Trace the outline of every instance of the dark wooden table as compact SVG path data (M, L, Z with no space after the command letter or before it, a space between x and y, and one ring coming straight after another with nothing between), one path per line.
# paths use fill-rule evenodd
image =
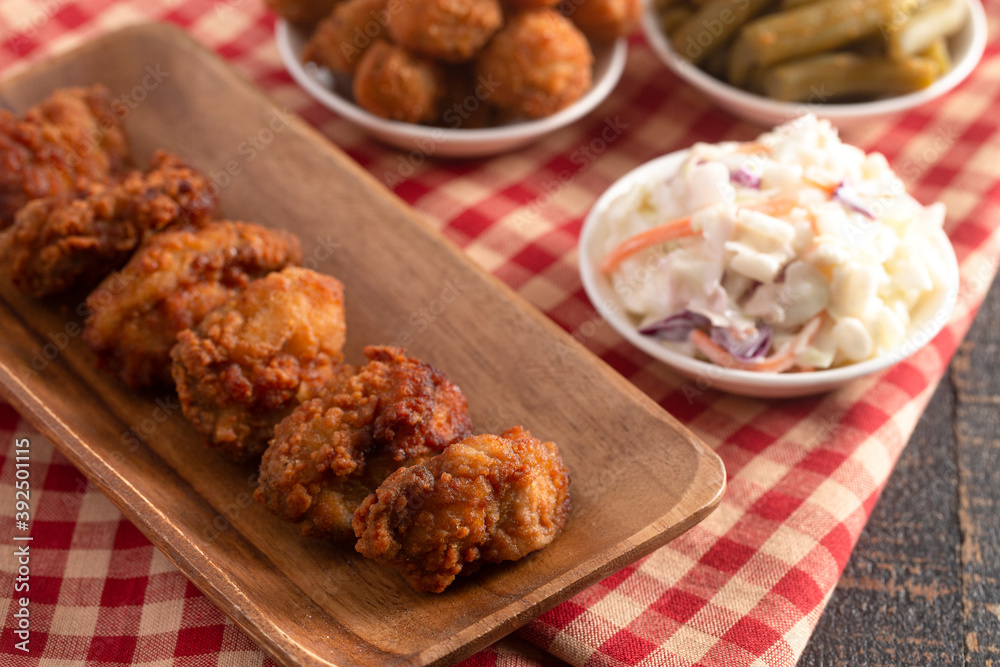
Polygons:
M959 350L893 472L800 661L799 667L868 667L906 665L959 665L1000 667L1000 283L995 282L967 338Z

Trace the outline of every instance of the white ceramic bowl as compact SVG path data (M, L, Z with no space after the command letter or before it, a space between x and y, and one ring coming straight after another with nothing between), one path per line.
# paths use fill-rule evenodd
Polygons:
M603 256L608 232L602 219L612 201L638 184L667 178L676 173L689 152L684 149L652 160L627 173L602 194L590 211L582 227L578 250L580 275L587 295L597 310L617 332L638 348L690 379L697 390L712 388L733 393L758 397L792 397L826 392L854 380L883 370L906 358L934 338L947 322L956 304L959 284L958 266L950 241L941 230L938 244L947 260L940 268L943 288L913 315L913 325L904 343L896 350L872 359L837 368L810 372L772 374L730 369L689 357L664 347L655 339L638 333L636 322L625 311L608 278L597 268Z
M351 121L379 140L398 148L446 157L475 157L491 155L511 150L533 142L542 136L576 121L591 111L609 95L620 79L627 58L627 41L623 38L606 45L593 45L595 58L592 88L576 103L551 116L542 119L521 121L498 127L479 129L456 129L427 126L384 119L361 108L353 100L350 77L329 72L312 64L302 64L300 55L309 35L309 30L280 19L276 23L275 31L278 48L286 68L298 84L323 105Z
M915 108L944 94L958 85L970 74L982 57L987 39L987 21L984 9L979 0L966 0L969 7L969 19L964 27L947 41L954 66L947 74L923 90L877 101L842 104L780 102L747 92L716 79L677 55L660 29L657 15L652 3L648 2L643 19L643 30L649 44L662 61L681 78L708 96L719 106L737 116L768 126L777 125L808 112L835 122L842 127L886 117Z

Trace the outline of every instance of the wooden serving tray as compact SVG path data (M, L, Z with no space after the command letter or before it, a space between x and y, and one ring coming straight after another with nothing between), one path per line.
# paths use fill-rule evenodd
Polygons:
M670 541L706 516L720 500L726 478L719 458L667 413L495 279L475 266L404 204L305 123L285 113L178 28L149 24L112 33L0 83L0 103L20 112L58 87L99 82L135 102L125 122L138 164L145 164L155 147L173 151L210 173L231 172L221 198L225 215L292 230L301 236L308 266L336 275L347 285L348 360L359 362L364 344L405 342L409 352L443 370L466 392L477 431L497 432L520 422L541 438L557 441L572 475L573 508L566 530L551 546L518 562L486 567L438 595L415 593L401 577L345 547L300 537L297 527L281 522L252 500L254 470L228 463L206 448L180 412L175 395L135 392L98 370L80 335L82 320L77 309L85 295L39 302L23 297L0 274L0 395L46 435L213 601L280 663L291 665L421 665L456 661L495 641L576 592Z

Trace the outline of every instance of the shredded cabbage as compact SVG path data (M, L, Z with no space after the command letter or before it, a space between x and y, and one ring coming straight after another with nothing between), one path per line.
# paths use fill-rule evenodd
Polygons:
M695 144L678 172L667 179L638 185L611 203L604 216L608 230L605 269L626 310L634 317L640 331L685 354L715 361L728 358L736 367L754 370L815 370L856 362L891 351L905 340L914 308L932 293L943 288L934 269L943 260L929 234L944 223L944 205L923 206L910 196L883 156L842 143L830 123L807 114L745 143Z

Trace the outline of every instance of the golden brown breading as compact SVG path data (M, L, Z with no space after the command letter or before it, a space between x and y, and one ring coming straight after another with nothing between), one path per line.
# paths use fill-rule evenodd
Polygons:
M262 459L256 499L285 520L301 523L302 534L353 541L352 517L359 504L395 469L420 463L450 444L471 434L466 400L460 389L433 367L405 356L401 349L369 346L364 351L370 362L356 371L348 370L319 397L301 405L275 428L275 436Z
M21 120L6 110L0 110L0 230L10 225L17 211L32 199L61 195L70 195L85 188L90 180L102 181L121 168L127 159L128 147L125 135L113 110L109 93L103 86L97 85L88 88L57 89L49 98L28 110Z
M112 271L121 268L141 240L135 225L120 223L127 202L114 184L92 182L85 192L73 199L64 194L32 200L18 211L12 226L0 234L0 260L8 265L12 284L33 297L41 297L79 287L91 287Z
M353 527L359 540L355 548L361 554L397 568L418 592L441 592L460 574L477 570L481 562L516 560L551 543L564 527L570 510L569 474L554 443L539 441L518 425L499 435L476 435L452 445L425 463L398 470L387 478L354 514Z
M197 170L177 156L162 150L157 150L151 159L149 169L143 174L132 172L122 180L121 189L131 200L129 213L131 220L142 232L146 241L152 232L158 232L175 225L202 226L211 220L218 207L218 187Z
M219 221L196 230L169 230L155 236L135 254L121 272L110 274L87 299L88 317L83 336L96 354L100 365L117 373L124 382L135 388L171 382L170 352L178 332L195 325L208 313L226 302L235 291L246 286L251 280L301 261L299 240L291 233L242 222Z
M503 14L498 0L405 0L393 14L388 26L389 34L396 43L420 55L448 62L460 62L469 60L474 57L503 23Z
M638 26L642 12L642 0L568 0L564 5L566 14L579 29L589 38L598 41L609 41L631 34Z
M266 7L291 22L306 24L313 23L328 15L332 11L338 0L265 0Z
M208 445L234 461L253 461L261 455L272 436L275 426L302 402L312 398L337 374L346 333L343 288L336 278L299 267L289 267L256 280L232 296L226 304L208 314L198 325L180 332L172 352L172 371L184 414L204 436Z
M158 230L177 225L199 226L209 222L217 207L216 189L205 177L169 153L157 151L146 174L131 171L120 183L92 183L85 193L69 201L62 196L33 200L18 212L14 225L0 239L0 258L9 263L12 281L23 291L37 297L64 291L71 288L89 288L125 263L142 240Z
M403 48L379 39L362 55L353 79L354 98L361 107L376 115L389 119L415 123L430 123L437 117L444 92L442 69L438 63L415 56Z
M376 38L381 37L390 18L386 8L388 0L346 0L335 7L332 13L318 24L315 31L303 49L302 58L304 62L313 62L331 70L350 74L355 71L361 58Z
M490 100L502 109L530 118L538 118L551 115L577 101L591 87L593 55L585 37L568 19L551 9L523 11L511 17L506 26L500 30L483 50L476 63L477 76L496 83Z
M560 5L561 0L504 0L503 4L511 10L547 8L554 8ZM567 5L578 0L567 0Z

